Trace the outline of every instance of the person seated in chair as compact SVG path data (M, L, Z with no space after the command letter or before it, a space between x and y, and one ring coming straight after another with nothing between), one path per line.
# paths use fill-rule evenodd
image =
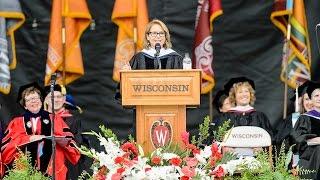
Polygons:
M54 100L54 111L56 116L60 116L69 127L71 132L74 136L74 139L77 144L77 146L84 145L84 144L88 147L89 147L88 143L84 143L84 139L81 133L82 133L81 121L74 117L74 114L78 112L82 114L82 111L80 107L76 106L74 102L73 101L72 96L68 94L67 93L65 86L59 84L55 84L53 88ZM68 167L70 173L67 174L67 178L70 179L77 179L84 167L82 167L86 164L82 162L87 159L83 156L81 156L81 158L78 164L74 165L71 163L67 163L67 167ZM46 86L45 89L46 96L44 102L44 109L51 113L52 113L51 91L50 86Z
M230 120L231 126L255 126L260 127L266 130L270 135L272 139L273 135L273 131L269 120L267 116L262 112L256 110L253 106L256 100L255 93L255 85L252 80L245 77L238 77L232 78L225 84L225 89L229 94L229 99L232 106L228 111L222 114L223 121Z
M292 129L291 135L296 143L296 147L298 151L300 159L298 163L299 169L315 170L315 173L308 173L301 176L301 178L306 179L320 179L320 82L310 82L307 89L308 96L310 97L313 105L313 110L312 110L301 115L295 125L293 131Z
M215 108L218 113L216 116L214 116L212 121L209 126L209 136L205 143L210 145L215 138L213 132L216 131L217 131L218 127L222 125L223 120L222 119L221 114L226 112L233 106L231 106L227 92L223 89L224 90L219 90L216 94L212 103L213 107L215 107Z
M281 121L279 123L275 132L275 143L277 150L277 152L280 152L280 150L282 143L284 143L285 149L287 152L291 146L294 145L294 142L290 135L291 131L293 130L294 126L301 114L311 111L313 107L312 102L308 95L307 90L308 85L310 81L306 81L301 85L297 88L297 92L290 100L294 102L295 104L295 112L291 114L285 119ZM299 157L295 145L292 150L293 150L294 155L293 156L291 167L294 168L298 165ZM296 96L297 93L297 98Z

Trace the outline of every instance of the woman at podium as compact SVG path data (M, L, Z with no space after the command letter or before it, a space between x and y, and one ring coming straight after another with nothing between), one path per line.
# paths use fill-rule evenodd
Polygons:
M157 69L183 69L183 57L175 51L171 49L172 47L169 30L165 24L159 20L155 19L147 24L144 35L143 44L143 49L132 57L130 61L130 67L129 64L123 66L121 70L130 70L130 69L134 70ZM129 132L129 134L136 134L136 130L135 115L136 113L134 108L133 113L133 124L132 128ZM119 102L121 102L120 85L119 83L116 90L115 99Z
M183 69L183 60L182 56L172 49L171 50L172 46L169 31L167 27L162 21L155 19L148 23L146 27L143 44L144 49L133 56L130 62L131 69Z

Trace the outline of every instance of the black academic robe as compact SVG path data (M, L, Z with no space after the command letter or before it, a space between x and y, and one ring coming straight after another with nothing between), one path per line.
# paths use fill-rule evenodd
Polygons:
M243 112L239 111L230 111L226 113L223 113L221 117L221 124L225 121L229 119L230 119L230 125L235 127L240 126L255 126L260 127L266 130L270 135L273 141L273 131L269 120L267 116L262 112L261 112L254 110L250 110L248 111Z
M130 61L130 65L132 70L138 70L153 69L157 69L159 68L159 64L157 58L148 54L144 52L139 52L133 56ZM161 65L161 69L183 69L183 59L181 55L180 55L176 52L171 52L171 53L161 56L157 57L160 59ZM117 103L121 104L120 83L118 83L117 86L115 95L115 99Z
M149 54L142 52L138 52L140 53L135 54L130 61L131 70L132 69L136 69L134 70L141 69L158 69L159 67L158 61L157 61L156 57L150 56ZM159 57L161 64L161 69L182 69L183 67L183 60L182 56L175 52L174 52L167 54Z
M291 134L293 138L300 157L299 163L298 164L300 168L311 170L315 170L316 172L315 173L311 173L301 176L301 178L312 179L320 179L320 145L307 145L307 140L316 137L320 137L320 113L315 113L319 115L314 116L310 116L310 114L314 114L314 110L304 114L300 116Z

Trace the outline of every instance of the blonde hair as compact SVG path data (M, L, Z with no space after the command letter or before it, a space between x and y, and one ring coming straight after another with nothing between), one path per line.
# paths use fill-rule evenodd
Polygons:
M153 25L157 24L157 25L161 26L161 27L165 33L165 42L163 46L165 49L173 47L172 46L170 36L169 30L168 29L166 25L161 21L157 19L155 19L153 20L147 24L145 31L145 33L143 41L143 48L145 49L149 49L151 47L150 43L147 39L148 34Z
M241 82L237 83L233 84L233 85L229 92L229 99L230 103L234 106L236 106L236 91L242 86L247 87L250 93L250 101L249 103L252 107L254 104L256 99L255 95L255 91L252 87L248 82Z

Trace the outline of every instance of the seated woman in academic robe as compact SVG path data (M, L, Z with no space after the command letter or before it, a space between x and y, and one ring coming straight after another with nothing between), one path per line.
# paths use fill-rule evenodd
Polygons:
M225 121L230 119L230 124L235 127L238 126L255 126L260 127L266 130L270 135L272 139L273 135L273 131L269 120L267 116L262 112L255 110L253 106L256 99L255 94L255 86L253 81L245 77L236 77L238 78L233 78L229 80L225 86L225 90L229 92L229 99L232 106L226 113L223 113L221 118Z
M52 116L46 111L42 110L42 90L39 85L35 83L31 83L24 86L20 87L18 95L18 102L25 109L25 113L23 115L13 118L10 122L5 132L2 141L1 154L2 152L2 162L5 166L10 167L13 161L17 156L19 149L23 152L28 151L30 152L32 165L46 175L52 175L52 154L53 150L52 147L51 134ZM55 116L54 123L54 135L59 139L56 139L57 145L56 145L55 168L55 178L61 180L66 179L67 169L64 162L67 160L75 164L80 159L80 152L76 149L74 140L73 139L73 135L64 121L59 116Z
M213 140L215 140L215 138L213 132L218 130L218 127L222 125L222 122L224 122L222 118L222 113L226 113L232 106L231 106L227 92L223 89L218 91L215 96L212 103L213 107L214 107L218 114L214 116L212 121L209 126L209 136L206 142L204 143L211 145Z
M308 173L300 177L306 179L320 179L320 83L316 82L310 82L307 89L308 96L310 97L313 105L313 110L312 110L301 115L295 125L293 130L292 130L291 134L296 144L300 158L298 165L299 169L303 169L314 170L316 173Z
M294 96L289 99L293 102L294 102L295 110L295 112L291 114L285 119L279 122L275 131L275 143L277 150L277 152L280 152L280 148L284 142L285 150L288 151L291 146L295 144L290 134L294 127L297 121L301 114L311 111L313 107L312 102L308 95L307 90L308 85L310 81L307 81L298 87L296 91ZM294 168L298 165L299 157L295 146L293 146L293 150L292 148L294 154L292 160L291 167Z

